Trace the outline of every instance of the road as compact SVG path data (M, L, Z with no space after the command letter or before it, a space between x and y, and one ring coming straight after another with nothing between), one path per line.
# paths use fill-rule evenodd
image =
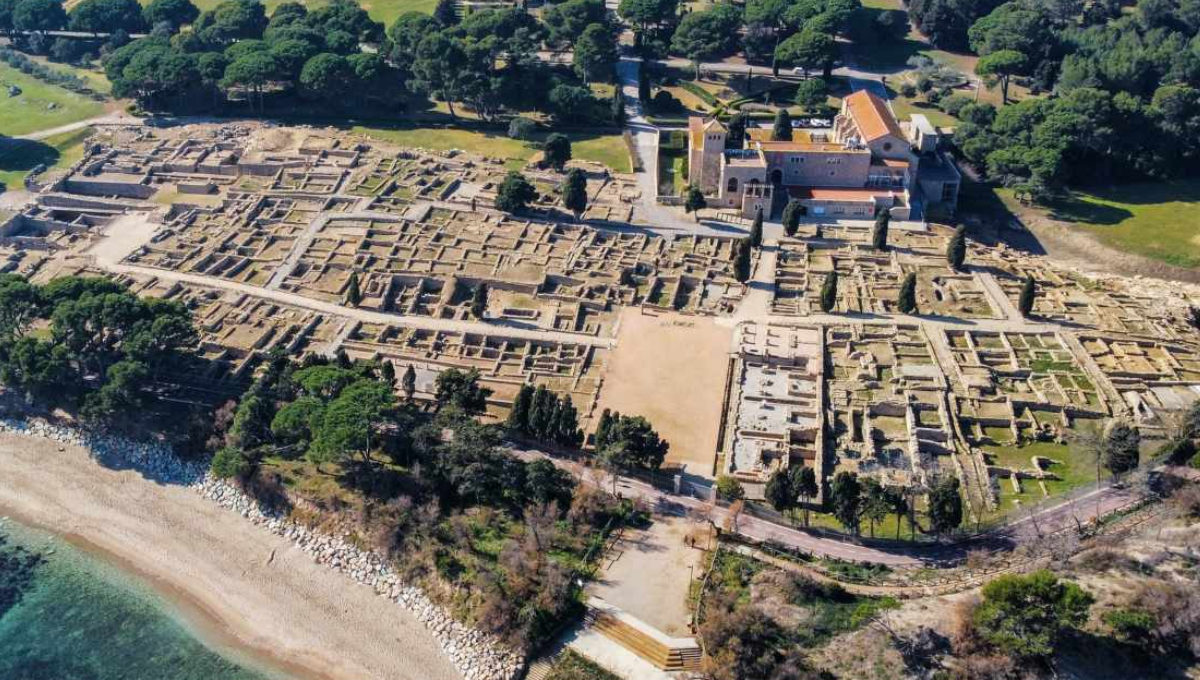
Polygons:
M31 140L35 141L78 130L88 127L107 125L134 125L143 123L142 119L133 116L120 111L116 111L104 115L52 128L41 130L30 134L17 136L16 139Z

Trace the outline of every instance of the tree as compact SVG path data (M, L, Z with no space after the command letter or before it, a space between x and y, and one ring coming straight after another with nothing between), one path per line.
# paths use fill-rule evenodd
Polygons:
M410 363L406 368L401 380L401 388L407 398L411 400L415 394L416 386L416 374L413 366Z
M411 89L446 102L452 119L457 119L454 104L463 99L467 83L473 76L472 64L461 41L443 31L427 34L418 44L410 69L412 76L408 83Z
M734 272L736 280L740 283L745 283L750 280L751 272L751 253L752 249L746 240L737 240L735 247L735 253Z
M577 222L586 209L588 202L586 174L579 168L573 168L568 172L562 191L562 199L564 207L571 211Z
M523 212L536 197L537 193L533 185L521 174L515 171L510 171L499 187L495 201L495 207L502 211L514 214Z
M324 416L325 405L323 401L315 397L309 396L303 396L280 408L271 422L270 429L276 439L286 444L293 444L311 441L314 429Z
M447 406L453 406L468 414L481 414L486 411L487 399L492 395L492 390L478 385L480 374L477 369L463 370L451 368L440 372L436 380L435 393L435 400L439 408Z
M764 497L776 511L783 513L795 505L796 495L791 482L791 478L786 469L778 468L773 472L764 488Z
M620 419L619 414L613 414L610 409L605 408L600 417L594 434L593 441L595 450L600 451L606 447L609 433L614 422Z
M733 476L721 474L717 477L716 482L717 493L719 497L732 502L745 498L745 492L741 483Z
M619 16L633 25L639 45L643 45L648 31L652 27L656 28L662 25L670 23L675 19L678 9L678 0L621 0L618 9Z
M507 134L510 138L520 140L530 140L537 129L537 123L532 119L520 116L516 116L510 121Z
M756 215L749 233L749 240L751 248L761 248L763 239L763 211L761 205L756 212Z
M838 276L836 269L833 269L825 278L822 285L820 293L820 307L823 313L831 313L836 305L837 298Z
M693 62L695 78L700 79L700 66L702 61L731 53L736 49L739 28L741 23L740 12L731 5L715 5L710 10L691 12L685 15L672 36L671 47L673 52L683 55Z
M1018 51L1006 49L991 53L980 58L976 64L975 69L976 74L989 79L995 79L1000 83L1002 92L1002 104L1008 103L1008 94L1011 77L1020 73L1025 67L1027 63L1026 57Z
M868 522L870 537L875 538L874 529L876 524L883 521L891 511L892 507L890 501L888 491L874 477L867 477L863 483L862 515Z
M805 465L792 465L789 469L790 484L797 503L802 504L804 508L804 523L807 528L809 524L809 503L817 497L819 490L815 472L812 468Z
M788 237L794 237L798 230L799 222L804 210L803 204L798 200L794 199L790 199L784 209L782 216L782 222L785 233Z
M960 225L956 229L947 246L947 261L951 268L956 271L961 271L966 258L966 247L965 226Z
M548 96L548 109L557 121L568 123L591 121L596 107L596 100L589 88L574 86L564 83L560 83L552 88Z
M888 236L890 220L890 212L886 208L879 210L876 214L872 234L872 247L878 251L886 251L888 247Z
M607 20L604 3L599 0L570 0L559 4L551 5L542 15L543 22L549 31L546 40L547 45L556 49L562 49L578 42L585 31L592 25L605 25Z
M351 273L347 286L346 302L353 307L358 307L362 301L362 297L359 285L358 274L356 271Z
M1033 311L1036 295L1036 282L1030 273L1026 278L1021 289L1018 302L1018 308L1023 317L1027 318L1031 316Z
M793 138L793 130L790 115L786 108L781 107L776 113L772 130L772 141L791 141Z
M963 517L963 510L959 479L953 476L946 476L936 482L930 491L928 502L928 514L932 530L939 536L943 533L960 527Z
M217 479L229 479L233 478L244 479L248 476L252 469L252 464L244 452L234 447L226 446L216 452L210 462L210 470Z
M1101 452L1104 466L1117 478L1126 473L1137 468L1139 462L1141 440L1139 430L1134 426L1122 420L1115 420L1108 426L1101 443Z
M67 22L67 15L60 0L19 0L12 10L12 23L15 30L39 33L63 29Z
M117 30L124 30L128 33L137 33L145 30L142 7L134 0L84 0L72 8L69 14L69 29L75 31L96 33L111 33Z
M376 431L395 405L391 387L375 380L360 380L344 389L338 396L325 407L324 412L313 432L313 438L309 453L315 462L341 462L356 453L361 456L361 461L368 471L373 470L374 464L371 455Z
M918 314L918 307L916 297L916 274L910 272L905 277L899 290L897 301L897 308L900 313L905 314Z
M443 27L451 27L459 22L457 3L455 0L438 0L433 13L433 19Z
M195 22L201 12L190 0L152 0L143 11L143 18L146 25L153 27L165 22L171 26L172 31L178 32L182 26Z
M489 290L487 282L481 282L475 288L473 294L470 311L473 318L483 320L488 306Z
M259 113L265 111L265 104L263 96L263 90L265 86L276 78L278 74L278 67L273 57L268 52L253 52L239 57L229 64L221 81L221 87L227 90L235 88L241 88L247 90L247 100L253 112L255 97L259 101Z
M587 26L574 45L573 58L573 68L577 76L586 84L592 81L608 77L612 74L618 59L616 39L609 27L600 23L594 23Z
M534 397L534 388L528 384L523 384L515 398L507 419L506 424L510 429L518 432L527 433L530 427L530 414Z
M661 439L659 435L645 418L640 416L621 416L612 420L605 438L604 453L610 462L622 469L638 468L657 470L661 465L669 449L669 444Z
M1026 575L1003 575L988 583L982 590L982 601L973 614L974 623L982 638L1003 652L1024 659L1045 658L1054 653L1056 644L1063 631L1083 625L1087 620L1089 610L1095 599L1075 583L1060 580L1049 571L1042 569Z
M624 98L620 84L614 90L611 102L611 116L612 124L617 127L623 127L626 121L626 112Z
M574 492L575 482L570 473L555 466L553 462L544 458L540 458L529 463L526 468L525 490L529 500L539 504L545 504L556 503L560 510L565 510L569 505Z
M818 31L806 29L795 34L785 40L776 48L775 55L777 61L801 68L806 79L810 70L823 70L827 78L836 57L837 49L836 43L831 35Z
M565 135L558 133L554 133L548 136L542 148L543 154L543 163L559 171L562 171L567 162L572 159L572 149L570 139Z
M225 0L211 10L202 13L193 26L193 30L204 43L215 45L227 45L241 40L260 39L268 23L263 3L256 0Z
M799 106L803 107L807 112L814 112L826 106L828 89L824 80L820 78L810 78L798 84L795 96L793 101Z
M641 63L638 73L638 97L643 106L650 103L652 94L651 90L651 86L647 69Z
M311 58L304 65L299 75L300 92L307 99L332 103L340 102L350 91L354 84L353 72L346 58L333 53L321 53Z
M684 208L686 213L694 213L694 217L697 222L699 221L699 211L707 207L707 202L703 194L697 185L693 184L688 187L685 199Z
M855 472L841 471L835 475L830 488L829 501L832 506L832 513L842 526L856 535L859 533L859 522L862 499L862 487Z

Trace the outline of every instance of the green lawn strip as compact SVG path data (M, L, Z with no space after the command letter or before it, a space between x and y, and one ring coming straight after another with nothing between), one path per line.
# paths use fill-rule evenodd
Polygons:
M104 109L102 104L54 85L43 83L5 64L0 64L0 89L0 112L0 134L11 136L23 135L68 124L100 115ZM15 85L23 91L20 95L11 98L5 90L10 85Z
M558 658L549 674L545 676L545 680L620 680L620 676L615 675L574 650L566 649Z
M1131 252L1179 267L1200 267L1200 181L1193 179L1182 180L1128 183L1090 191L1074 191L1069 197L1050 203L1047 207L1050 218L1074 223L1081 229L1095 236L1105 245L1122 252ZM1015 211L1020 210L1010 190L997 189L1001 199Z
M546 134L541 134L532 142L511 139L498 131L480 131L455 128L378 128L355 126L353 132L404 146L437 150L459 149L495 158L509 159L509 168L518 169L538 152L535 144L545 138ZM631 172L631 167L626 147L622 136L615 134L566 133L572 142L572 152L574 158L602 163L617 172Z
M1061 479L1044 481L1050 498L1063 495L1070 491L1095 481L1095 464L1091 455L1077 446L1047 442L1032 442L1022 445L987 445L980 447L987 455L989 464L1021 470L1032 469L1032 456L1042 456L1060 462L1050 465L1049 470ZM999 479L998 484L1000 501L997 511L984 520L996 519L1006 514L1046 500L1035 479L1021 479L1022 490L1019 494L1013 491L1011 479Z
M0 141L0 190L14 190L23 188L23 180L30 170L39 165L46 165L48 169L69 167L83 156L85 142L92 132L92 128L88 127L76 131L59 134L42 141L18 140L8 140Z

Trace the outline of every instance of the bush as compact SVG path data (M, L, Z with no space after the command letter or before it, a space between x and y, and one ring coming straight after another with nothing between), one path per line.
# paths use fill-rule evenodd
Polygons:
M1149 639L1152 635L1157 623L1154 617L1148 612L1142 610L1122 608L1117 608L1104 613L1101 620L1113 630L1115 636L1123 640L1140 643Z
M940 101L939 106L943 111L949 115L957 118L964 107L973 102L968 96L958 94L954 94L945 97Z
M917 89L915 85L911 83L906 82L900 87L900 92L903 97L910 98L917 96Z
M669 92L665 90L660 90L652 97L651 109L654 113L663 114L680 112L684 108L681 102Z
M232 478L245 479L251 470L251 463L242 450L232 447L223 447L214 455L210 464L210 469L213 475L221 479L228 479Z
M508 136L513 139L524 140L529 140L533 135L537 128L536 122L528 118L518 116L511 120L508 129Z
M744 489L739 481L734 477L727 475L719 475L716 481L716 486L719 497L731 501L744 498Z
M716 106L720 103L717 97L703 88L691 81L685 81L679 84L681 88L696 96L710 106Z

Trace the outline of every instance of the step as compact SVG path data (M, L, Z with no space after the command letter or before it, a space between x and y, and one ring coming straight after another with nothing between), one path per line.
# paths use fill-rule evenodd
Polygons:
M671 638L643 622L598 598L591 598L585 617L585 623L611 640L664 671L699 670L702 656L701 651L693 638Z

